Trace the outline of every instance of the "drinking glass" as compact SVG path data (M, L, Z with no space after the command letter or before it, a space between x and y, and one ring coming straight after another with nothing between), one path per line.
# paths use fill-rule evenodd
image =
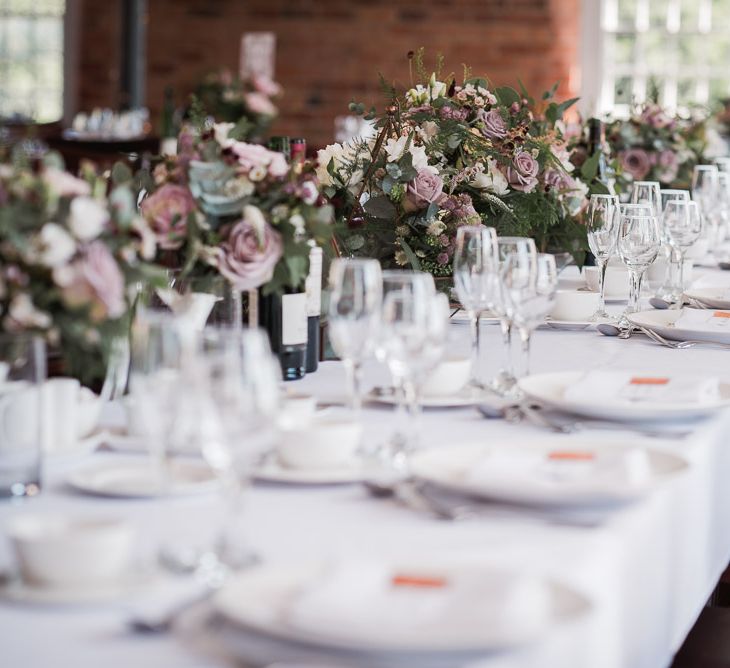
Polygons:
M44 341L40 337L30 334L15 334L5 333L0 335L0 497L18 497L33 496L41 491L42 432L43 418L43 386L46 376L46 353Z
M511 303L514 314L513 321L519 332L521 345L520 361L517 367L516 377L521 378L529 374L529 363L531 335L535 328L541 324L553 306L558 280L556 263L553 254L536 254L534 263L529 261L526 255L515 254L506 256L502 271L502 279L506 296Z
M331 343L336 354L342 359L347 376L350 408L359 413L362 404L361 389L361 367L364 360L373 350L379 321L382 298L382 275L380 265L376 259L337 259L332 262L329 275L330 295L328 324Z
M402 470L405 465L404 454L416 448L419 442L420 388L430 372L438 365L444 353L448 320L448 300L444 294L427 294L422 291L415 291L404 288L390 291L384 298L382 310L380 340L386 362L395 381L403 386L408 405L410 418L409 436L405 450L397 464Z
M604 284L607 266L611 256L615 251L617 240L619 217L619 201L618 196L606 194L593 194L590 199L587 216L587 236L590 249L595 257L599 270L599 305L596 311L591 317L592 322L612 318L605 310Z
M514 256L513 264L519 262L523 275L522 279L526 284L531 276L535 276L537 251L534 240L526 237L498 237L498 252L500 287L494 310L499 319L503 340L505 355L505 367L500 370L492 384L492 389L502 395L508 395L513 392L516 385L516 381L512 359L511 344L514 313L513 303L508 297L503 280L505 265L508 257ZM513 267L511 271L512 281L516 281L517 269Z
M703 219L710 215L715 202L718 185L718 168L714 165L698 165L694 167L691 187L692 197L693 201L697 202Z
M267 335L263 330L251 329L209 328L203 333L201 347L192 364L190 377L196 399L195 411L203 457L217 475L227 509L214 549L215 561L226 568L238 569L256 562L257 558L247 545L240 527L243 493L249 487L255 469L269 453L276 437L276 418L280 404L279 387L281 380L280 364L271 352Z
M622 261L628 268L631 278L629 303L620 321L621 325L628 325L628 319L625 315L639 311L639 304L643 275L646 270L656 258L661 244L660 235L656 216L645 215L640 212L627 211L621 215L618 238L618 252Z
M680 257L678 251L671 243L666 227L663 222L664 213L668 202L676 200L690 201L690 194L688 190L672 189L662 189L660 192L661 199L662 221L660 225L660 232L667 259L667 268L662 285L658 289L656 295L659 298L671 302L675 302L681 298L682 290L678 286L678 278Z
M730 221L730 172L719 171L718 176L718 180L716 204L717 228L717 235L711 247L715 248L727 240L728 236Z
M658 219L661 215L661 196L660 194L661 186L659 182L647 181L637 181L633 183L631 195L631 204L648 204L653 208L654 214Z
M713 161L715 165L720 173L730 173L730 157L722 156L724 157L716 157Z
M483 387L479 370L480 356L480 318L483 312L494 307L498 294L499 287L498 270L497 236L494 228L470 225L458 228L453 263L453 273L456 292L460 302L470 318L472 349L472 384L476 387Z
M686 252L699 238L701 231L701 220L697 203L690 201L676 199L668 202L664 212L665 225L667 229L672 246L676 249L680 257L679 270L679 277L680 297L673 306L681 309L682 303L681 295L684 289L684 264Z

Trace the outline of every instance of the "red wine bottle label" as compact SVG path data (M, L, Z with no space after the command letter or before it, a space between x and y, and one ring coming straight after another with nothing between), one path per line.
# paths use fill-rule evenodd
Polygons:
M307 343L307 296L305 292L293 294L285 294L281 296L282 314L282 336L281 341L283 346L301 345Z

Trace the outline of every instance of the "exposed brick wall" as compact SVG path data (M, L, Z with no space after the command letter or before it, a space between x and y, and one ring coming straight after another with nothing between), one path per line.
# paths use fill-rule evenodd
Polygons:
M444 53L448 67L460 73L462 63L468 63L476 74L487 74L495 84L522 82L537 95L559 80L561 98L575 95L570 78L578 60L579 0L149 0L147 101L156 119L160 110L165 85L172 85L181 100L205 73L223 67L237 69L241 33L269 29L277 34L277 78L287 91L282 104L283 113L272 130L277 133L307 136L311 145L324 145L332 140L334 116L347 112L350 99L381 105L377 74L380 70L389 80L408 82L407 50L425 46L430 54ZM99 51L111 53L110 44L98 44L111 39L111 17L119 0L85 0L88 9L85 26L82 80L82 107L99 104L105 95L114 103L113 85L119 67L102 60Z

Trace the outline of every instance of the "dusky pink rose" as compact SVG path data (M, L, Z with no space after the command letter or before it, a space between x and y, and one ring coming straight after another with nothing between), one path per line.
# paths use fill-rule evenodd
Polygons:
M651 168L651 163L648 154L643 149L637 148L633 148L619 152L619 158L623 169L631 175L634 180L643 180L648 174Z
M48 167L43 170L43 179L51 190L56 194L62 197L89 196L91 193L91 187L88 182L78 178L66 171L51 167Z
M409 202L418 209L424 209L432 203L439 203L445 196L443 192L443 181L439 175L434 173L428 169L421 169L413 180L408 183L406 191L406 196Z
M258 144L251 144L243 142L234 142L230 148L236 156L239 163L245 172L249 172L253 169L259 167L263 167L273 176L279 178L284 176L288 173L289 167L283 154L278 152L272 151Z
M103 242L95 241L87 246L79 259L75 260L70 267L59 275L57 282L61 284L64 300L73 306L89 305L91 310L91 319L97 322L121 317L127 311L124 295L125 284L123 275L116 261L109 250Z
M537 175L539 170L539 164L529 151L520 151L515 155L512 165L507 168L507 178L511 187L522 192L529 193L533 191L538 183Z
M498 109L493 109L484 113L481 117L484 123L483 133L487 138L494 139L500 139L505 137L507 133L507 125Z
M157 237L159 246L166 250L180 248L186 236L188 215L195 210L195 202L189 190L186 186L171 184L165 184L142 202L140 209L142 214Z
M573 180L568 173L553 168L549 168L545 170L544 180L546 185L558 190L570 190L574 185Z
M233 225L229 232L227 240L221 245L218 261L218 270L237 289L243 291L253 290L271 280L276 265L281 257L283 247L281 237L277 231L264 221L262 227L259 221L253 219L252 212L245 211L246 217ZM256 207L245 207L250 210Z
M658 178L661 182L670 183L676 179L679 168L679 160L677 154L673 151L667 149L662 151L659 153L657 162L659 169Z
M256 75L252 77L251 82L253 87L257 92L269 97L275 96L281 94L281 86L270 78L262 75Z
M271 101L268 96L259 92L252 92L244 94L244 102L249 111L255 114L259 114L267 116L276 116L278 112L277 108Z

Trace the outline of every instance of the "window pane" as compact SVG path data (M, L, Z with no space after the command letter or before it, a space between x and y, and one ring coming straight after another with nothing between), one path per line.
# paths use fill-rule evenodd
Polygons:
M615 40L614 59L616 63L631 63L634 59L635 34L617 34Z
M614 92L614 104L630 104L632 101L632 81L631 77L621 77L616 80Z
M624 29L633 30L635 26L637 7L637 0L618 0L619 6L619 25L620 29Z

